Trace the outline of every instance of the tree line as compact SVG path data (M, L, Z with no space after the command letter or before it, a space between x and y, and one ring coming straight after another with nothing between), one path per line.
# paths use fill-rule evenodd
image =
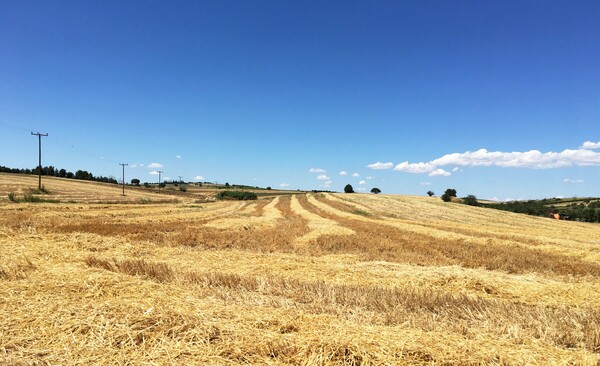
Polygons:
M41 168L41 175L46 176L52 176L72 179L96 181L100 182L118 184L118 181L114 177L94 176L92 173L85 170L78 170L74 173L63 169L58 169L53 166L46 166ZM3 166L0 166L0 172L20 174L30 174L39 175L39 166L32 169L25 169L11 168Z

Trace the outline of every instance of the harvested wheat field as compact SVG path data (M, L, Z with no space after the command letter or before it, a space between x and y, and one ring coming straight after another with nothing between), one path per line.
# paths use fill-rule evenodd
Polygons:
M346 194L298 194L247 202L227 201L199 204L188 201L157 203L163 197L157 193L150 203L99 204L90 202L118 199L118 193L104 191L102 184L48 181L49 191L68 192L75 203L0 203L0 353L1 365L222 365L253 364L286 365L600 365L600 225L558 221L442 202L439 198Z

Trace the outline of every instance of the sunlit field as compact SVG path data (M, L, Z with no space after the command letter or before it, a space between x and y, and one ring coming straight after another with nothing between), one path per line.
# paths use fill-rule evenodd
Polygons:
M288 194L251 201L201 201L194 197L127 189L125 198L117 186L52 178L43 182L50 193L42 198L59 198L59 203L9 202L8 192L23 194L37 183L36 177L3 174L0 183L0 365L232 365L236 364L349 365L600 365L600 225L552 220L445 202L438 198L355 194Z

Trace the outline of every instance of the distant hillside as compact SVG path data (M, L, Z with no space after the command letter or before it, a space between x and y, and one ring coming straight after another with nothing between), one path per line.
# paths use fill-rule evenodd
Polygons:
M482 203L482 206L496 209L518 213L522 213L530 215L547 217L551 214L558 213L561 218L570 220L588 222L600 222L600 198L590 198L550 198L538 200L519 201L515 201L499 203Z

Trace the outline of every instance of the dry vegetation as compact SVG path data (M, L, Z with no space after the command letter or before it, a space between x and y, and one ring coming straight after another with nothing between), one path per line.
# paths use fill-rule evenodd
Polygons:
M283 196L242 203L233 201L198 204L190 200L159 204L166 197L152 193L151 203L139 204L139 196L125 204L93 204L120 200L118 190L95 183L58 181L45 183L50 191L69 195L78 203L0 203L0 350L0 365L164 365L168 364L421 365L600 365L600 225L558 221L442 202L434 198L390 196L326 194ZM22 184L3 176L0 187Z

